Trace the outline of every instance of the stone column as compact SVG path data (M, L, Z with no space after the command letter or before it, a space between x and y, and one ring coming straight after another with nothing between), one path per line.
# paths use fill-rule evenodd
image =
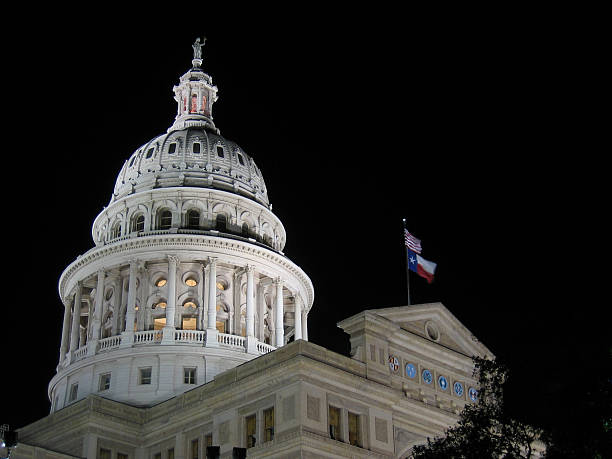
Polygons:
M295 299L294 323L294 340L302 339L303 336L302 331L302 319L301 302L301 298L298 296L296 296Z
M254 286L254 267L248 264L245 269L246 269L247 280L246 299L246 349L247 353L257 353L257 346L256 348L257 341L255 337L255 309Z
M203 324L204 320L203 316L204 312L204 289L205 269L203 264L200 264L199 270L200 278L197 288L198 300L198 310L197 327L196 325L197 330L203 330L207 327Z
M82 291L82 286L81 282L78 282L76 288L72 311L72 323L71 332L70 345L69 349L71 352L79 348L80 320L81 299Z
M91 342L88 349L88 355L95 355L97 348L97 344L100 337L100 333L104 295L104 285L105 273L103 269L97 271L97 281L95 301L95 307L93 316Z
M284 346L284 320L283 316L284 312L283 297L283 286L282 281L279 276L274 282L276 287L275 315L275 344L276 348Z
M306 341L308 341L308 334L307 315L307 311L303 309L302 314L302 338Z
M208 299L208 317L206 337L206 347L218 347L218 331L216 328L216 268L217 258L209 258Z
M69 300L64 300L64 312L62 333L59 362L61 366L66 357L66 354L68 350L70 333L70 322L71 306Z
M163 330L162 344L173 343L174 341L175 322L176 310L176 276L179 259L175 256L168 256L168 293L167 304L165 313L166 319L166 323Z
M122 335L121 342L121 347L128 347L133 344L134 336L134 329L136 298L136 284L138 264L136 260L131 260L129 267L129 276L128 291L127 304L125 318L125 328L121 335Z

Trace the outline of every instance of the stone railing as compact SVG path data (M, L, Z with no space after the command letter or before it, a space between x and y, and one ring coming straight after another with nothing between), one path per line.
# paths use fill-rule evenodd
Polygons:
M110 350L119 347L121 342L121 335L116 335L118 336L113 336L101 339L98 343L98 352L102 352Z
M234 335L222 333L218 333L218 343L221 345L234 348L245 348L246 344L246 338L241 336Z
M161 342L162 338L162 330L148 330L146 331L138 331L134 332L134 344L142 344L157 343Z
M87 354L89 346L89 343L82 347L81 347L74 351L73 355L73 359L74 361L79 360L85 357Z
M205 343L206 330L175 330L175 342L188 343Z
M277 349L273 346L266 343L261 342L257 342L256 347L257 351L261 354L266 354L272 351L276 350Z

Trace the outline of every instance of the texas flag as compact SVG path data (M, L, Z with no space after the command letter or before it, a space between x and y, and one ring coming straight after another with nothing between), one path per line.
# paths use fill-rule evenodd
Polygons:
M437 264L427 260L423 258L418 254L414 252L408 249L408 255L409 269L427 280L428 283L432 283Z

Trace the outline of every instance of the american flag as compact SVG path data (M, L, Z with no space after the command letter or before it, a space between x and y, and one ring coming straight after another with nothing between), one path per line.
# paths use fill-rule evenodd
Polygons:
M413 236L405 229L405 243L408 248L413 251L420 254L422 252L421 241Z

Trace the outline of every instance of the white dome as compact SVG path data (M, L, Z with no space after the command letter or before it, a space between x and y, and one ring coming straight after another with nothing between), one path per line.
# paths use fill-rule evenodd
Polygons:
M237 144L202 126L197 126L172 131L154 138L136 150L126 162L117 178L111 203L121 198L131 194L158 188L179 187L197 187L218 189L235 193L249 198L268 207L269 202L263 176L251 157L246 154Z

